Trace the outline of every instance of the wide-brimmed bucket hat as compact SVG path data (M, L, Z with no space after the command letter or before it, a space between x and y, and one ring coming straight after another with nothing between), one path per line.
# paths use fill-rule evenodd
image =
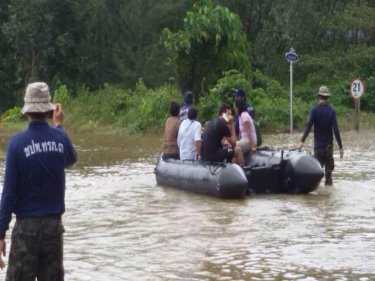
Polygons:
M319 96L325 97L329 97L331 96L327 87L326 86L322 86L319 88L319 92L316 94Z
M55 107L51 102L51 97L48 85L43 82L35 82L29 84L26 89L25 93L24 102L25 102L23 107L21 110L22 114L31 113L43 113L55 110Z

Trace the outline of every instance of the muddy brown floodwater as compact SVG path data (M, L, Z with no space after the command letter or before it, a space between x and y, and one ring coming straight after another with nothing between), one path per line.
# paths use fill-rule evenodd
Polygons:
M72 135L79 155L79 162L67 171L66 211L63 218L66 229L64 259L66 280L109 280L113 281L134 280L290 280L375 280L375 130L343 133L344 158L339 160L337 148L335 154L336 168L334 172L334 186L329 188L322 186L316 192L305 195L259 195L240 200L223 200L158 186L153 171L161 143L161 137L126 137L87 135ZM291 148L299 141L300 134L288 135L263 135L263 143L269 146L284 148ZM3 182L4 156L6 137L2 136L1 146L0 177ZM312 151L312 136L310 135L304 149ZM5 273L1 270L0 279L4 279ZM10 231L6 239L9 246Z

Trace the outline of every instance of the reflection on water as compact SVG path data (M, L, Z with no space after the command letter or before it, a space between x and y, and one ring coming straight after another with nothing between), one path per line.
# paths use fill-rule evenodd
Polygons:
M329 189L322 186L317 192L307 195L264 195L238 200L222 200L157 186L153 172L155 162L162 138L138 137L119 138L115 137L73 136L79 152L79 163L67 172L66 212L64 222L66 227L65 242L65 258L66 280L275 280L375 280L375 202L374 131L357 133L343 133L345 156L342 160L335 153L336 167L334 174L334 186ZM264 144L291 149L298 141L299 135L264 136ZM312 150L312 137L310 135L304 149ZM1 174L3 178L3 161L1 161Z

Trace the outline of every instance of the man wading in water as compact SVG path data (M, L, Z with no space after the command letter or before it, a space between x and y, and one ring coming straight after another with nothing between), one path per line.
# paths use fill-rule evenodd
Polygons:
M341 140L340 133L337 122L335 110L328 104L330 94L326 86L321 86L317 94L319 101L317 105L312 108L309 119L307 123L302 137L298 146L299 149L301 149L313 125L314 125L314 155L325 169L325 185L333 185L332 176L332 171L334 170L333 147L333 132L339 147L340 158L343 158L343 148Z
M28 117L29 124L27 129L13 136L9 141L7 150L4 182L0 210L0 268L4 268L4 262L1 255L6 256L5 235L12 217L13 212L16 216L16 221L12 234L12 241L7 272L6 281L29 281L37 279L39 281L59 281L64 280L63 258L63 235L64 229L62 224L61 217L65 210L64 200L65 190L65 168L76 163L76 152L68 136L62 127L63 119L63 112L60 104L52 105L48 84L41 82L35 82L27 86L24 100L25 102L22 113ZM46 120L51 116L55 127L50 127Z

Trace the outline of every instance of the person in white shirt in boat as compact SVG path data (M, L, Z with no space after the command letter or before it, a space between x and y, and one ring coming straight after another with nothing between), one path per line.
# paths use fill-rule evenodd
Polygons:
M191 107L188 112L188 119L185 119L180 125L177 139L177 143L179 148L180 160L197 160L200 158L201 142L201 123L196 120L198 113L198 111L195 107Z

